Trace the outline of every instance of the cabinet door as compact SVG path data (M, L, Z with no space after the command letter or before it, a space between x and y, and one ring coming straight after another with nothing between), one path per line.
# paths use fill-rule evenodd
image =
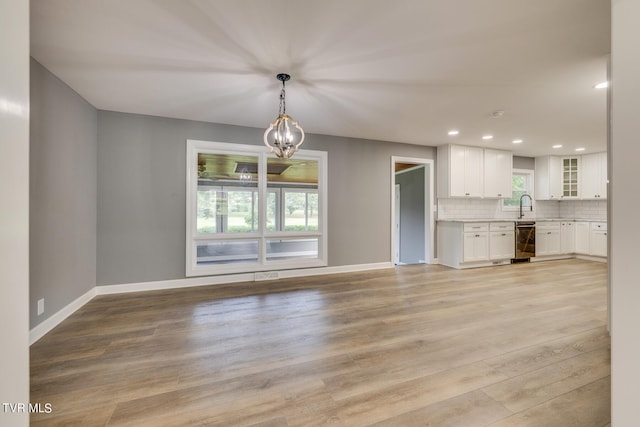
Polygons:
M581 191L581 198L586 199L596 199L600 196L601 190L601 170L600 172L601 162L599 154L582 155Z
M466 191L465 186L465 167L466 147L460 146L452 146L450 148L450 156L448 166L449 170L448 177L450 184L450 196L465 196Z
M558 157L551 156L549 160L549 198L556 200L562 198L562 186L563 182L562 175L562 159Z
M607 159L607 152L603 153L600 153L599 157L600 163L600 172L601 186L600 195L599 199L606 199L607 197L608 178Z
M466 262L485 261L489 259L489 245L488 232L466 232L463 237L463 261Z
M598 256L608 256L607 249L607 231L603 230L593 230L591 233L591 255Z
M582 254L586 255L590 253L590 224L587 222L576 222L575 225L575 252L578 254Z
M580 161L580 157L568 157L562 159L562 198L576 198L580 195L578 191Z
M465 155L464 186L465 188L464 195L470 197L483 197L483 149L474 147L465 147Z
M498 198L507 197L511 197L512 189L512 163L513 156L511 152L500 150L484 149L484 197L493 197Z
M535 157L535 198L538 200L557 200L561 198L562 192L562 158L554 156Z
M580 170L580 192L581 198L588 199L607 199L607 153L597 153L582 156Z
M551 255L555 255L560 254L561 246L561 237L559 229L540 229L542 230L536 229L536 256Z
M505 259L510 259L515 257L515 235L514 231L495 231L490 233L489 245L490 253L490 260Z
M607 224L603 222L591 222L590 247L590 254L596 256L607 256Z
M562 254L570 254L575 252L575 224L572 222L563 222L561 225L561 250L560 250Z
M448 172L442 171L447 175L443 177L449 181L449 197L483 197L483 148L450 145L448 154L449 160L445 167L448 167Z

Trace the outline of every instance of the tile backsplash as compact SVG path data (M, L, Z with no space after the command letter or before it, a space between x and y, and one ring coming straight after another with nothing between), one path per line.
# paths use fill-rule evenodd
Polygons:
M502 200L490 199L438 199L438 219L517 219L520 211L502 211ZM592 200L564 200L562 201L536 201L534 205L534 211L524 210L524 217L533 219L556 218L607 220L607 202Z

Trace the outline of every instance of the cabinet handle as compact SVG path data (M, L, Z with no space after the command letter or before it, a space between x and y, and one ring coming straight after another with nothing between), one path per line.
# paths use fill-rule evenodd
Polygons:
M469 193L465 193L466 196L469 196L471 194Z
M503 195L500 193L496 196L500 197Z
M551 234L553 233L549 231L548 233L547 231L547 234Z
M508 235L505 233L500 234L503 236L504 236Z

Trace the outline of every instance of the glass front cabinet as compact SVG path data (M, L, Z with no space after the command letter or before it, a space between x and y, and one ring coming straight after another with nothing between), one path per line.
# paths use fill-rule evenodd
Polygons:
M579 157L567 157L562 159L562 198L578 198L579 167Z

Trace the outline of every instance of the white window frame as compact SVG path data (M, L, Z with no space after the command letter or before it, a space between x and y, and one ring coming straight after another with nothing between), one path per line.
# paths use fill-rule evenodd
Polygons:
M534 185L535 181L534 170L528 169L512 169L512 176L516 174L521 175L527 175L528 188L529 192L527 194L531 195L532 201L533 211L535 211L535 203L533 199L534 191ZM507 198L503 198L501 203L502 207L502 211L507 211L512 212L519 211L519 206L515 206L505 205L504 202ZM527 203L527 207L529 206Z
M249 145L196 140L187 140L186 191L186 277L201 276L314 267L322 267L327 265L327 211L327 152L312 150L299 150L295 155L296 159L318 161L318 231L266 231L267 194L271 190L267 189L267 159L272 155L266 147ZM255 156L258 160L258 230L254 232L232 233L197 233L197 193L198 189L197 166L199 153L243 155L244 156ZM197 265L197 245L202 243L226 241L251 241L258 240L258 262L247 262L211 265ZM305 238L318 240L318 257L267 261L266 256L266 240L292 240Z
M281 205L280 209L282 229L286 228L286 214L285 210L286 206L286 193L305 193L305 228L308 228L308 222L309 218L308 211L308 195L317 193L320 198L318 190L314 189L302 188L298 187L296 188L281 188Z

